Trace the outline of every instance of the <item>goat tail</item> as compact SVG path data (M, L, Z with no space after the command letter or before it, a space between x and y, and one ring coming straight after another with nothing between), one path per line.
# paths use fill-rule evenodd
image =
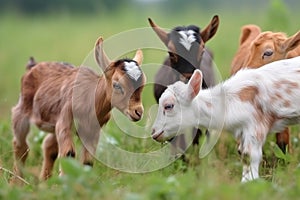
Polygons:
M29 70L34 66L37 64L34 58L31 56L29 59L29 60L26 66L26 69Z

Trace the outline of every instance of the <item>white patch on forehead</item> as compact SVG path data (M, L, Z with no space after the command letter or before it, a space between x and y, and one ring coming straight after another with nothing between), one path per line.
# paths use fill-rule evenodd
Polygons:
M142 74L141 70L139 68L136 64L135 62L124 62L125 66L126 73L133 79L136 81L137 81Z
M195 31L191 30L186 30L184 31L180 31L178 32L181 36L179 43L181 44L189 51L191 47L193 42L196 41L196 38L194 34L195 34Z

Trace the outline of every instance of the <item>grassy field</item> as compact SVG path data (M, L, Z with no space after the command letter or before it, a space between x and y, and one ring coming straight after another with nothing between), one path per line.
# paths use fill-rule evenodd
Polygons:
M136 125L115 112L114 119L110 121L104 130L101 149L110 157L110 164L121 163L113 168L97 161L92 169L83 167L76 161L67 159L61 160L62 168L68 172L66 176L58 178L58 165L56 165L54 175L51 179L45 182L38 182L38 176L42 163L41 143L45 134L33 127L28 138L31 149L25 169L25 179L23 187L9 185L12 170L13 156L11 142L12 136L10 124L10 109L17 101L20 88L20 79L25 70L25 66L30 56L34 56L38 61L47 60L65 61L77 65L92 62L90 53L98 36L102 35L105 39L110 40L114 37L121 37L131 33L140 33L140 28L148 28L147 16L151 18L162 27L171 28L177 25L188 24L196 24L202 27L206 25L214 14L219 14L221 22L217 35L206 44L214 53L215 64L223 79L228 78L230 62L237 48L241 25L252 23L258 24L264 28L270 21L265 13L238 12L215 10L203 12L192 9L188 13L171 14L152 11L132 13L130 9L125 9L122 13L91 15L85 16L62 13L49 15L26 16L17 14L5 13L0 15L0 86L0 199L126 199L130 200L145 199L297 199L300 194L300 170L298 165L300 150L298 127L292 127L292 136L293 152L284 156L275 145L273 134L269 137L264 149L264 160L261 165L261 179L250 183L240 184L242 167L234 139L230 134L224 133L213 151L206 158L199 160L198 155L199 147L189 148L187 155L188 162L184 162L180 159L169 163L160 158L155 154L148 157L156 159L157 163L145 160L138 162L136 157L127 157L120 154L111 146L112 142L119 149L129 152L145 154L152 152L158 152L162 146L149 138L147 115L154 103L152 92L152 86L153 76L167 53L163 50L152 48L143 49L144 53L144 64L143 68L149 80L143 94L143 102L147 111L143 120ZM140 35L139 39L122 41L120 48L125 48L125 54L117 54L108 48L109 55L118 56L132 55L131 43L147 40L146 35ZM299 26L297 16L289 15L290 23L285 31L289 36L299 30ZM152 39L157 43L161 43L153 32ZM135 160L141 166L129 166L135 164ZM128 164L123 167L122 163ZM78 147L80 142L77 140Z

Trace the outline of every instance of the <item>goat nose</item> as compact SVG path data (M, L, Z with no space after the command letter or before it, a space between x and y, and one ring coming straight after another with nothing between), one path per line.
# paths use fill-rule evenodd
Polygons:
M151 135L153 135L155 133L155 129L152 129L152 131Z
M142 117L143 113L143 109L137 109L136 108L135 113L140 119Z

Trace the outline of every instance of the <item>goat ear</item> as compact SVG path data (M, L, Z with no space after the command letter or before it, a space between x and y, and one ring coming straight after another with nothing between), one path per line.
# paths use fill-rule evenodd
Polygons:
M218 15L215 15L212 19L210 23L203 31L201 31L200 35L202 39L204 42L204 43L208 41L208 40L214 36L217 31L219 24L219 19Z
M163 43L167 46L168 44L168 33L161 28L152 21L151 18L148 18L149 24L150 24L152 28L159 37Z
M135 56L134 56L133 60L137 62L140 67L142 64L143 58L143 54L142 50L138 49L136 52Z
M109 66L112 61L108 58L103 49L103 38L101 37L99 37L96 42L95 47L95 52L94 50L95 56L95 60L96 58L97 63L102 70L104 70Z
M202 72L200 70L196 69L193 74L191 78L188 83L188 95L191 100L195 98L198 94L202 86Z
M294 49L300 45L300 31L298 32L292 36L288 38L288 39L284 41L283 46L283 50L286 52L290 51Z
M259 26L251 24L247 25L246 25L242 27L241 32L240 41L240 45L241 45L245 42L249 40L249 42L252 42L261 32L261 30Z

